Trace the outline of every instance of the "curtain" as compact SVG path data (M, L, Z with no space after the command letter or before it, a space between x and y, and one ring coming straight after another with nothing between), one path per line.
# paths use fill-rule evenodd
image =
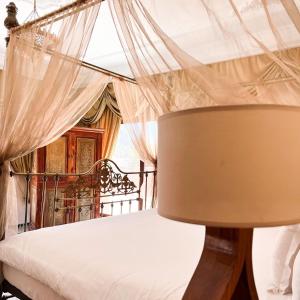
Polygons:
M117 79L113 79L113 84L117 101L122 115L122 119L133 145L141 160L151 165L151 170L156 169L157 161L157 115L148 104L146 100L138 86L129 82ZM155 208L157 205L157 186L156 177L149 176L148 181L149 186L153 186L153 190L149 189L147 197L152 198L154 195L153 204Z
M80 121L78 125L81 126L85 126L95 128L99 128L104 129L104 132L102 142L102 154L104 158L109 158L113 152L118 135L122 119L118 104L115 95L113 87L111 83L109 83L97 101L93 106L84 116Z
M88 3L85 9L81 10L74 6L70 8L70 12L65 17L54 23L51 18L42 24L37 24L27 28L11 33L2 80L0 104L0 162L1 166L0 189L0 237L9 233L10 229L15 229L17 224L15 193L13 187L14 179L9 177L9 161L25 155L40 147L44 146L52 142L76 124L98 98L107 84L108 80L107 76L82 67L80 61L84 56L94 25L99 9L99 1L93 0Z
M247 88L255 95L264 95L270 103L285 103L290 105L299 103L300 86L273 61L266 55L260 55L231 60L207 65L211 69L228 76ZM138 87L131 83L114 79L114 87L116 91L117 98L123 117L123 123L129 123L127 127L136 149L142 159L155 163L156 158L155 151L149 147L147 140L149 137L141 125L155 119L159 116L148 106L147 101ZM181 71L175 71L167 75L165 73L163 79L164 83L172 88L168 90L170 107L178 107L185 102L185 108L192 108L196 105L189 97L192 86ZM283 58L288 58L293 61L300 61L300 48L293 48L276 54ZM198 91L199 97L203 98L208 97L200 90L194 90L194 96ZM156 141L151 141L152 144L156 144ZM176 72L176 76L171 76ZM288 94L288 99L285 98ZM207 102L210 99L206 98Z
M150 163L155 166L157 157L157 129L155 120L157 119L157 115L147 103L147 102L141 91L137 85L118 79L114 79L113 83L116 96L124 124L126 122L129 135L137 152L142 160Z
M258 1L256 7L246 6L244 1L238 1L230 0L226 1L190 0L187 6L184 0L168 0L156 2L145 0L111 0L109 4L118 34L129 64L144 97L151 108L158 116L168 112L189 108L217 105L224 105L260 103L295 104L294 97L289 89L285 89L284 95L277 95L279 88L267 84L264 77L254 76L254 80L260 84L259 92L253 90L252 86L241 84L238 78L209 66L210 61L220 61L231 58L239 58L264 54L274 66L289 76L295 86L299 88L300 81L299 66L300 61L288 56L281 56L282 50L300 45L300 38L298 30L300 21L295 2L282 0L270 2L264 0ZM177 18L170 18L168 14L170 9ZM181 97L174 97L179 91Z
M18 218L18 223L22 223L21 224L25 222L24 218L25 212L25 197L24 197L26 193L26 181L25 177L21 176L16 176L14 179L17 200ZM12 170L15 172L31 172L33 171L34 159L34 152L32 152L28 154L10 162ZM28 198L32 199L33 194L32 183L30 186L30 197ZM29 209L30 218L27 219L29 220L32 216L32 203L30 203L30 211Z
M286 104L299 104L300 86L280 68L266 55L257 55L208 65L211 69L216 70L222 74L226 74L244 86L246 86L256 95L258 94L267 95L270 103L278 103L280 98L282 104L286 98L286 95L290 95ZM142 124L148 121L154 120L158 117L149 107L145 98L136 86L130 83L114 79L114 87L116 91L118 101L123 117L123 123L129 123L127 127L136 149L142 159L155 163L156 159L156 152L149 148L146 140L150 138L145 131L141 131ZM168 78L166 75L163 79L168 81L168 85L173 87L169 91L169 96L175 105L182 103L187 103L185 108L194 107L194 103L189 100L189 91L192 87L185 80L185 76L171 76L171 73ZM300 60L300 48L292 48L280 53L281 57L288 57L294 61ZM156 144L157 141L151 140L152 144ZM131 93L130 89L136 91ZM263 80L256 80L258 78Z
M267 55L263 54L254 56L220 62L207 65L208 67L224 76L227 76L244 87L256 98L264 98L264 103L273 103L293 105L299 105L299 99L300 85ZM193 95L198 94L198 98L209 101L208 97L201 90L197 90L197 86L191 85L181 70L178 70L164 76L162 80L167 86L171 87L169 90L169 100L172 108L180 107L183 103L185 108L191 108L195 107L195 103L190 98L191 89L195 89ZM287 50L275 53L275 55L280 56L282 60L288 59L295 62L300 61L300 48L292 48ZM176 76L172 76L172 73L176 73Z
M92 124L91 127L94 128L100 128L104 129L104 132L102 142L102 154L103 158L110 158L115 146L119 131L121 123L121 119L119 115L115 114L109 107L106 107L101 117L97 122Z
M137 86L115 79L114 86L118 102L124 121L128 123L130 136L141 158L156 163L156 154L151 151L146 129L149 121L156 120L161 115L169 112L199 107L222 105L269 103L299 105L300 79L300 61L298 55L283 55L284 50L300 45L299 26L300 22L298 9L294 1L277 0L271 3L265 0L258 1L254 8L243 1L193 0L189 1L177 0L152 1L147 0L110 0L109 7L128 63L137 82ZM230 63L222 62L233 58L236 60ZM257 60L259 54L264 55ZM246 57L252 57L247 61ZM216 64L211 62L221 62Z
M114 91L111 83L109 83L97 101L89 111L84 115L80 121L80 124L85 125L87 126L98 122L102 116L106 108L107 108L113 113L117 116L121 118L121 116L118 105L116 99L114 95Z
M32 152L24 156L18 158L12 161L11 162L11 166L14 172L27 172L27 171L31 172L32 170L34 158L34 152Z

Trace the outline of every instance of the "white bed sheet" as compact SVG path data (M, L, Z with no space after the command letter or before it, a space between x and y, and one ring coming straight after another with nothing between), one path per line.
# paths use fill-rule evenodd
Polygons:
M65 300L64 298L58 295L55 291L43 284L38 280L34 279L22 272L6 264L3 264L3 274L6 280L20 290L31 299L40 300Z
M186 224L168 220L157 215L155 210L123 216L94 220L62 226L53 227L22 234L0 243L0 260L4 262L4 275L7 280L19 288L25 284L27 289L21 288L28 296L34 299L45 299L45 293L57 295L66 299L163 299L181 299L187 285L197 264L203 244L204 236L204 227L197 225ZM266 292L269 283L268 279L269 271L270 253L275 240L276 228L256 230L254 238L254 269L259 296L263 300L290 300L292 296L274 295ZM50 286L50 291L45 288Z
M171 221L158 216L156 211L148 211L134 214L94 220L49 228L21 234L0 243L0 260L48 286L67 299L176 299L180 299L197 263L203 245L204 231L203 227Z

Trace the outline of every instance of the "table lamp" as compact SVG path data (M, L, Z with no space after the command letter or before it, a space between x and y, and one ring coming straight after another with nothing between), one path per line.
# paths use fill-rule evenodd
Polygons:
M204 247L199 263L182 299L220 300L231 299L241 300L258 299L253 276L252 261L252 244L253 228L300 223L300 108L280 105L243 105L239 106L220 106L194 109L167 114L158 119L158 212L161 216L184 222L207 225Z

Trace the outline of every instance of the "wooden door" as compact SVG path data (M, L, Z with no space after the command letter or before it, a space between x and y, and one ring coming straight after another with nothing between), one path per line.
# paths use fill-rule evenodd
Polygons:
M45 147L38 149L37 154L37 168L39 173L83 173L90 169L97 160L101 159L102 149L102 139L103 129L92 129L88 128L74 127L53 143ZM37 184L37 202L36 227L40 227L43 221L44 226L50 226L54 223L57 225L75 221L79 219L82 220L91 218L96 216L95 212L87 211L87 209L77 210L66 210L60 209L67 206L67 203L60 201L55 201L55 184L54 179L49 177L46 184L46 194L43 198L43 182L41 177ZM64 198L63 192L65 188L70 181L75 179L71 177L61 176L58 185L56 198ZM54 213L54 206L60 210ZM75 202L71 205L76 206L80 204ZM45 199L43 204L43 199ZM43 219L42 217L43 210Z

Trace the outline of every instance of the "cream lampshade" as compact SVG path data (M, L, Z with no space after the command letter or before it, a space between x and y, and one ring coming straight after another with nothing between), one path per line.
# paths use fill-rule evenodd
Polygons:
M169 114L159 118L158 127L158 213L163 216L180 221L206 225L206 232L204 246L199 262L183 296L183 300L236 300L245 299L258 300L252 268L252 247L253 227L300 223L300 108L276 105L244 105L193 109Z
M193 109L179 112L171 113L161 117L158 122L158 213L163 216L180 221L223 227L237 227L241 228L290 224L300 222L300 108L288 106L274 105L242 105Z

